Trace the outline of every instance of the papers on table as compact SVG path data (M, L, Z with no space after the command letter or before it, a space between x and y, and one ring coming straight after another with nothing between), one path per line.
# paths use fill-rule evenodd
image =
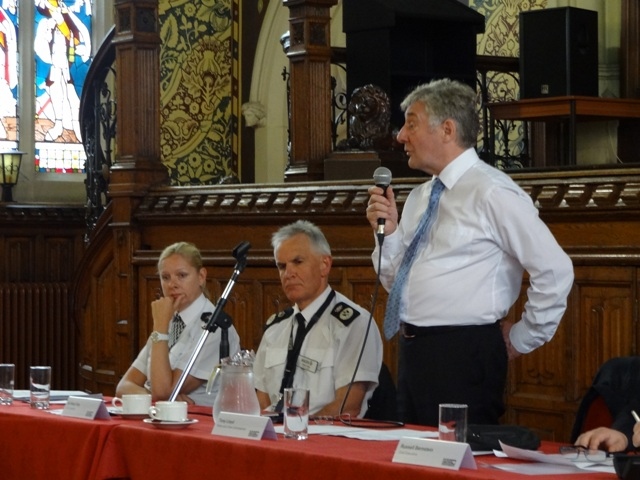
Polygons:
M546 454L538 451L534 451L516 448L506 445L501 442L502 452L498 451L493 452L499 457L506 457L529 461L535 463L519 464L492 464L491 467L515 473L530 475L542 475L603 472L615 474L615 470L613 466L611 457L607 458L604 462L600 463L586 461L574 461L563 457L559 454Z
M425 438L438 438L438 432L434 431L415 430L406 428L390 429L369 429L361 427L353 427L338 425L316 425L310 424L307 432L311 435L319 435L342 436L355 439L379 441L397 441L404 437ZM277 433L284 434L284 428L281 424L275 427Z
M50 404L65 404L69 396L84 396L88 395L87 393L82 391L66 390L51 390L50 395ZM14 390L14 400L30 403L30 390Z

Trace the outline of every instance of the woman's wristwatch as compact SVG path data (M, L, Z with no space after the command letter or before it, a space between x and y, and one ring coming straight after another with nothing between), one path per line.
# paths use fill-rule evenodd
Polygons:
M168 343L169 338L169 334L164 334L157 331L153 331L150 336L151 340L153 343L157 343L161 341L167 341Z

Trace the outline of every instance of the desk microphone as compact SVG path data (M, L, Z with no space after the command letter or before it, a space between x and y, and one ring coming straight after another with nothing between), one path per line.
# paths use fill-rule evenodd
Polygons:
M386 191L391 182L392 177L392 173L388 168L384 167L379 167L374 171L373 178L376 186L383 189L383 195L387 196L386 195ZM378 226L376 233L380 245L382 245L384 238L384 234L385 218L378 218L377 222Z

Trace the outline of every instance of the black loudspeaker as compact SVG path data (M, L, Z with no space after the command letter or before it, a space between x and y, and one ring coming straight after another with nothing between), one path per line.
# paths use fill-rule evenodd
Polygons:
M573 7L563 7L522 12L520 14L520 98L533 98L563 96L598 96L598 19L597 12Z
M347 88L350 95L357 88L370 84L374 84L384 90L391 99L391 125L400 128L404 122L404 115L399 106L404 97L417 86L437 78L447 77L465 82L475 89L476 83L476 63L477 34L483 32L485 27L485 16L455 0L426 1L422 0L343 0L343 30L346 35L347 63L348 67Z

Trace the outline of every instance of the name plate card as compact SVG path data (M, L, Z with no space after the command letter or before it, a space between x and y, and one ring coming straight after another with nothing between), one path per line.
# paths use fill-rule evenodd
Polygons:
M477 470L477 466L470 447L467 443L463 443L428 439L404 437L400 440L393 458L393 462L447 469L454 470L458 470L462 467Z
M110 419L110 415L102 398L98 398L87 396L69 396L61 415L65 416L92 420L95 419Z
M271 439L276 440L277 436L272 422L270 418L257 415L251 415L225 412L221 412L218 419L215 423L211 434L237 438L243 438L252 440Z

